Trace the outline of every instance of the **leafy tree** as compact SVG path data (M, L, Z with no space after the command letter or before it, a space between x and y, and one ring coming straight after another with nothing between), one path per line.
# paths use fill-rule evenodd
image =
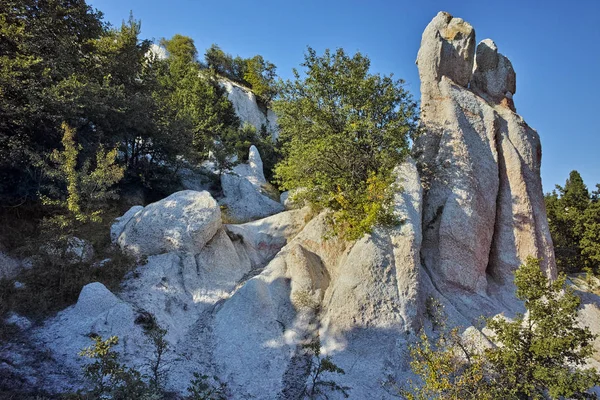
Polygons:
M114 336L104 340L99 336L95 336L91 339L94 341L94 345L86 348L81 351L79 355L94 360L94 362L84 365L84 374L89 379L93 386L91 393L94 399L132 400L139 399L144 399L150 392L148 387L144 382L139 372L126 366L119 361L119 353L112 349L119 343L118 337Z
M202 375L196 372L193 374L194 378L187 389L189 393L188 400L223 400L227 399L227 388L226 384L220 381L218 377L213 377L211 382L210 376Z
M581 239L580 244L582 251L582 255L588 259L586 263L590 269L593 268L599 269L600 265L600 200L595 198L584 212L583 217L584 232Z
M75 142L75 131L64 122L62 126L64 132L62 143L64 150L60 151L55 150L50 158L56 167L47 169L50 176L53 180L63 181L66 187L66 198L61 198L61 191L49 192L58 197L52 198L46 195L42 195L42 202L47 205L60 208L52 217L47 220L48 224L57 226L63 235L67 237L72 234L77 225L92 222L100 222L106 202L119 197L113 187L123 176L123 168L116 164L117 150L106 151L101 147L96 154L94 167L92 170L92 160L87 158L79 168L79 154L82 146Z
M331 356L322 357L321 352L321 344L319 338L317 337L303 346L310 358L308 369L309 369L309 384L304 389L302 397L310 399L315 399L322 395L328 398L326 393L337 392L345 398L349 397L350 387L342 386L333 380L327 380L323 374L345 374L345 371L333 362Z
M280 98L272 104L277 114L284 160L276 166L276 176L283 190L308 189L297 191L294 200L298 202L307 201L315 208L328 208L333 211L330 220L333 231L351 239L357 238L370 231L375 223L391 224L395 222L391 209L393 170L409 153L409 138L416 130L417 108L410 95L402 87L403 81L369 73L370 60L359 53L349 57L341 48L334 53L327 50L321 57L310 47L305 56L305 76L294 70L295 80L281 83Z
M100 13L91 9L83 0L48 1L34 0L5 0L0 6L0 196L3 202L9 204L20 203L35 198L40 183L38 166L48 152L55 148L61 142L60 124L78 110L66 106L57 87L87 72L83 66L93 49L89 41L99 37L104 30Z
M164 387L164 381L166 378L168 372L167 365L165 361L165 357L169 348L169 344L165 337L167 333L167 330L157 325L145 332L148 337L150 342L153 346L153 356L149 361L149 367L150 371L149 382L151 388L156 392L161 392Z
M258 55L246 60L246 71L243 76L244 81L248 83L257 97L266 105L270 104L277 93L276 82L276 66L272 63L264 60L263 56Z
M195 58L196 50L191 39L179 35L169 40L163 39L161 42L169 52L167 63L168 70L162 79L162 83L166 90L165 100L168 104L168 108L177 111L173 116L173 123L181 131L185 141L190 141L188 145L193 145L196 159L205 159L216 143L223 143L223 138L231 129L238 130L240 122L231 103L226 97L225 90L219 85L215 76L210 73L201 73L201 67ZM195 156L187 152L190 157Z
M516 296L524 301L527 311L527 315L519 315L512 321L499 318L488 319L488 327L494 332L495 340L503 345L489 350L486 355L494 371L494 384L500 392L508 398L586 398L588 389L600 383L600 376L595 369L584 369L586 359L593 354L592 343L595 337L588 328L580 327L577 320L577 314L580 302L572 287L566 285L566 277L562 274L555 282L550 282L540 270L540 262L536 259L530 258L515 272Z
M491 386L486 380L486 361L484 357L463 341L457 327L448 331L445 326L435 341L433 340L422 331L420 341L410 349L411 359L411 367L414 373L422 379L421 385L411 382L409 389L398 388L398 390L407 400L419 400L442 399L460 400L473 399L490 400L494 399Z
M562 275L555 281L549 281L540 270L540 261L530 257L515 273L516 296L525 302L527 313L517 315L513 321L498 317L488 319L487 324L497 345L484 350L470 349L464 345L456 330L451 332L449 341L444 333L433 347L426 336L412 350L413 360L412 369L422 379L422 384L410 392L413 399L437 398L544 399L572 398L576 399L595 398L588 390L600 382L600 376L594 368L585 368L586 359L593 354L592 344L595 337L588 328L580 327L576 317L581 302L571 287L566 285L566 277Z

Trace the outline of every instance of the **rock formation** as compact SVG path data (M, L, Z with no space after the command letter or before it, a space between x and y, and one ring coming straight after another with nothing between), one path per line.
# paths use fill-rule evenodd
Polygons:
M270 194L268 190L270 185L266 180L264 176L262 160L257 148L252 145L249 150L248 162L236 165L231 172L225 173L221 175L221 184L224 198L220 200L221 205L225 206L225 211L227 218L233 222L246 222L262 218L284 211L285 207L280 203L278 198L270 198L275 194Z
M423 210L423 247L421 252L427 269L438 276L441 283L485 294L490 279L501 280L509 276L527 256L539 257L547 274L552 277L556 274L552 245L546 218L540 175L541 149L538 135L514 111L512 96L516 90L516 77L509 60L499 53L491 40L482 41L475 52L475 32L469 24L442 11L433 19L424 32L417 60L421 81L422 103L422 126L426 132L416 141L415 150L426 185Z
M223 78L219 82L222 87L226 90L228 99L232 104L237 115L243 123L248 123L256 128L258 132L264 127L274 140L277 138L279 129L277 125L277 116L272 110L259 106L256 97L252 91L231 80Z
M236 398L278 399L297 398L308 380L307 357L302 345L317 337L324 353L347 372L335 378L338 383L351 387L351 398L394 398L382 387L382 381L404 382L410 375L408 344L420 328L431 329L426 304L431 296L444 305L449 325L462 325L468 338L486 338L474 326L480 315L511 314L523 308L514 296L512 273L528 256L541 257L544 270L550 278L556 275L552 246L546 219L540 175L541 149L538 135L516 114L512 96L516 90L516 77L509 60L500 54L492 41L486 39L475 48L475 33L469 23L440 12L425 29L417 61L421 79L423 135L415 142L414 156L395 169L396 184L403 189L394 195L394 212L403 224L388 228L378 227L354 243L328 236L324 214L312 216L307 209L283 211L283 204L267 197L261 159L255 147L251 148L248 163L236 166L232 174L223 174L223 205L231 217L250 222L242 224L222 224L220 207L208 192L184 191L145 207L134 207L114 223L110 234L118 246L148 260L127 277L120 293L112 293L98 282L85 286L77 303L37 328L28 328L35 344L50 350L57 364L64 368L63 380L80 386L78 350L89 344L88 334L119 335L125 360L138 365L151 350L137 321L140 315L153 315L158 324L167 329L169 372L168 388L183 394L194 372L221 377ZM52 374L49 382L30 376L27 381L56 390L65 386ZM7 367L12 375L19 365L16 361ZM230 96L239 96L241 88L231 88Z

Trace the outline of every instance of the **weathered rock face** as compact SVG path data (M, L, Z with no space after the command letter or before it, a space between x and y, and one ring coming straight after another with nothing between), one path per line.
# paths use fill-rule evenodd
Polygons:
M488 38L478 44L476 54L476 63L472 79L472 87L475 92L486 94L495 102L500 102L506 99L510 100L511 108L514 112L514 105L512 105L512 98L516 91L516 75L513 69L512 64L508 58L498 53L498 49L493 41Z
M238 84L227 79L221 79L220 83L226 91L228 99L232 103L236 113L242 122L248 123L254 126L259 133L264 126L275 140L278 136L277 116L272 110L261 108L257 102L256 97L252 91Z
M124 249L136 255L153 255L175 251L190 252L194 253L200 250L214 235L221 226L221 216L220 209L217 203L208 192L199 192L188 190L175 193L159 202L153 203L136 212L132 208L114 227L115 233L119 230L118 225L122 224L123 220L129 218L117 240L118 244Z
M374 227L373 232L352 243L330 236L325 213L311 218L308 208L282 212L284 205L267 197L261 159L255 147L250 148L249 161L223 176L224 205L232 217L251 221L243 224L222 224L218 205L207 192L182 191L144 208L135 206L113 224L111 235L120 246L148 259L124 280L121 293L112 293L100 283L85 286L76 304L59 313L42 327L25 328L39 345L51 350L64 375L52 378L53 390L76 375L81 363L75 354L90 343L87 334L119 335L125 361L140 365L153 350L136 320L149 313L161 327L167 328L169 375L166 387L183 394L194 372L218 376L229 387L233 398L281 399L300 398L309 377L307 355L303 345L318 337L323 355L329 355L347 374L333 377L338 384L351 387L351 398L394 398L381 385L382 380L404 382L411 377L409 346L419 328L431 329L426 310L426 299L433 297L442 304L450 325L472 326L479 317L523 311L511 285L513 271L529 256L540 257L547 276L556 276L552 246L546 220L540 176L541 149L538 135L514 111L515 75L509 60L488 40L481 42L475 55L475 34L470 24L442 12L426 28L417 60L422 82L422 121L425 132L415 143L416 160L409 159L394 170L397 185L403 189L394 195L394 212L402 223L393 227ZM469 326L462 336L488 346L481 332ZM596 319L599 310L586 308L582 311ZM20 349L12 347L0 353L0 359ZM16 362L7 369L14 375Z
M540 175L541 151L538 135L514 111L512 96L516 91L516 77L510 61L499 53L492 40L485 40L479 44L475 58L474 32L468 24L445 13L439 13L425 29L417 62L421 79L422 103L422 123L426 133L416 141L415 151L428 188L424 196L422 256L427 269L440 276L440 285L448 285L484 294L488 286L488 279L506 277L529 255L543 258L544 268L549 276L555 276L554 257L546 219Z
M284 211L285 207L278 201L270 197L267 189L269 185L264 177L263 164L257 149L253 144L249 151L249 157L247 162L236 165L231 173L224 173L221 177L221 183L224 197L220 202L226 209L225 213L231 222L242 223L266 217Z

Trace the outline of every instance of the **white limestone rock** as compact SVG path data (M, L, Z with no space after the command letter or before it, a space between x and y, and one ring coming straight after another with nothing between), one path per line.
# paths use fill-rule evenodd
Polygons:
M149 257L146 264L138 267L133 275L124 282L122 296L137 307L153 314L160 325L168 330L168 338L174 342L183 338L202 312L222 300L228 298L242 277L251 270L251 262L243 251L238 251L223 228L220 228L210 241L196 255L172 252Z
M313 219L269 264L262 273L246 282L222 307L216 314L214 324L214 334L216 338L215 352L218 356L216 360L229 387L240 397L266 398L265 393L269 393L268 397L281 392L284 388L284 377L287 371L294 368L293 358L299 349L299 345L314 329L309 316L298 311L303 305L309 303L319 304L329 281L327 270L323 267L322 258L312 252L306 245L311 246L299 236L311 237L318 236L322 244L322 221ZM321 247L313 242L314 246Z
M475 32L471 25L459 18L455 18L445 12L439 12L428 25L423 34L420 48L418 53L417 60L421 80L422 92L424 92L423 86L433 84L440 81L443 75L449 78L460 86L467 87L471 78L475 46Z
M252 91L238 84L227 79L221 79L219 82L226 91L229 100L232 104L237 115L241 121L253 125L259 133L264 125L274 141L277 139L278 135L277 117L273 111L269 109L265 111L259 107L256 97Z
M83 287L81 291L74 309L78 313L84 318L95 317L115 306L119 301L117 297L102 284L98 282L94 282Z
M118 244L124 249L137 256L159 254L174 251L198 253L213 236L222 225L220 208L217 203L208 192L199 192L187 190L175 193L164 199L146 206L143 210L137 212L126 225L123 231L117 239Z
M120 353L122 361L129 362L136 360L134 364L138 365L144 361L144 355L152 351L141 326L135 323L138 313L128 304L119 299L102 284L97 282L84 286L76 304L60 312L55 316L45 321L41 328L35 328L30 332L31 339L39 349L50 350L54 361L59 365L63 380L60 384L64 387L67 383L64 379L69 379L72 390L80 389L84 379L72 380L76 376L80 376L82 367L86 360L78 356L82 349L94 345L90 337L98 335L105 339L116 335L119 339L119 345L113 349Z
M472 82L473 89L477 92L489 95L491 99L498 102L506 98L512 100L512 96L516 93L516 74L509 59L503 55L499 53L496 44L490 39L485 39L478 44L476 52L475 63Z
M493 42L486 40L479 44L472 92L466 87L472 68L474 34L471 29L468 36L459 35L462 30L451 29L456 35L454 41L444 42L454 18L445 14L438 14L424 32L418 63L421 78L422 102L422 125L426 133L417 139L414 149L428 189L424 196L422 254L426 269L438 276L437 287L447 286L485 295L489 288L491 277L502 282L526 259L526 253L543 258L543 268L551 278L556 272L551 241L548 231L539 170L541 154L538 135L515 112L511 94L516 91L515 75L509 60L498 53ZM457 50L444 53L438 49L452 44ZM503 288L496 287L500 292L511 285L502 283Z
M220 203L226 207L226 213L229 220L238 223L246 222L262 218L284 211L285 209L283 205L277 201L269 197L267 189L268 184L264 176L263 165L259 152L255 146L250 146L248 162L236 165L231 173L224 173L221 177L221 183L224 196Z
M306 224L309 213L309 208L287 211L262 219L242 224L235 225L231 224L226 226L229 235L232 239L234 244L247 254L252 263L253 267L259 266L263 266L275 256L283 246L299 233Z
M20 330L24 330L28 329L32 326L32 322L26 317L20 315L14 312L10 312L6 318L5 319L5 323L7 324L14 325L20 329Z
M142 211L144 207L139 205L131 207L126 213L121 216L116 218L111 226L110 230L111 242L116 243L118 238L124 230L127 224L137 213Z
M12 279L17 276L21 269L21 263L17 260L2 252L0 252L0 279Z

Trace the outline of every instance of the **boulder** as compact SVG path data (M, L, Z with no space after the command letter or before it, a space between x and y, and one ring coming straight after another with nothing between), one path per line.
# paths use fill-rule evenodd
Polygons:
M126 213L121 216L116 218L111 226L110 230L111 242L116 243L118 238L123 232L127 224L137 213L141 211L145 207L138 205L131 207Z
M32 322L26 317L20 315L14 312L10 312L4 321L7 324L13 325L20 329L20 330L24 330L28 329L32 326Z
M221 213L217 203L207 191L199 192L187 190L174 193L164 199L146 206L143 210L137 211L127 224L117 239L117 243L124 249L137 256L149 256L173 251L198 253L215 234L221 226Z
M105 312L119 303L119 299L101 283L97 282L93 282L84 286L81 291L74 309L83 318L91 318L96 317L101 313Z
M303 209L287 211L259 220L237 225L230 224L225 226L229 235L232 239L234 244L247 254L252 262L253 267L263 266L275 256L283 246L284 246L295 236L299 233L306 224L310 212L308 208Z

